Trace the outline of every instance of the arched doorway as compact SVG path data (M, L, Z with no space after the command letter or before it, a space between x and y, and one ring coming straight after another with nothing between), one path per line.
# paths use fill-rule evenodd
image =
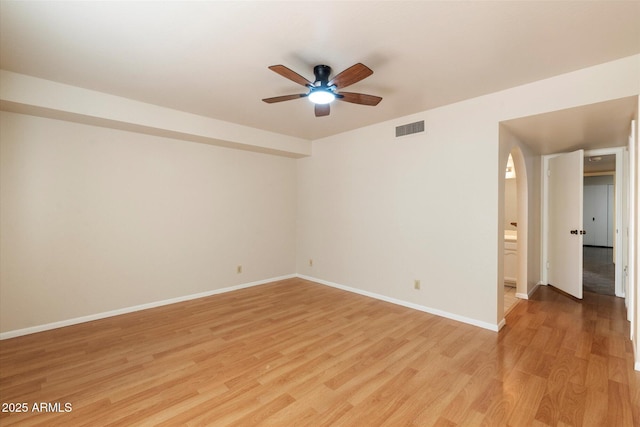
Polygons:
M518 298L523 299L528 299L528 285L527 281L528 273L528 232L529 228L528 211L528 187L527 172L523 153L518 146L514 144L504 162L504 184L503 213L502 218L503 244L501 253L503 274L498 275L504 279L499 284L499 295L502 299L502 304L497 305L502 308L502 312L498 313L499 317L504 316L515 304Z

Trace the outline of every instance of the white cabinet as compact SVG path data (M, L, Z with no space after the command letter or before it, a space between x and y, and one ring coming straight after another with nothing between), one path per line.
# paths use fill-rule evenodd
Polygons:
M517 242L512 240L505 240L504 255L504 282L515 285L517 277Z

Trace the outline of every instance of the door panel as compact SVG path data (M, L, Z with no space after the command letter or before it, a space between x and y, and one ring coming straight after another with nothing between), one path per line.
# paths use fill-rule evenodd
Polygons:
M548 203L549 224L548 249L548 280L549 284L579 299L583 298L582 279L583 260L582 256L583 234L583 149L575 152L559 155L549 160L548 179L549 198Z

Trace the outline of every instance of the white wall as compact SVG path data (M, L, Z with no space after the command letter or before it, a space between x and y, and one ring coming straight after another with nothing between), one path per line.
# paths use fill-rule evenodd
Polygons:
M313 142L313 157L298 160L298 273L336 284L465 318L472 323L496 326L502 318L498 302L499 264L498 253L502 252L502 229L503 185L499 184L509 150L499 147L499 125L500 121L639 94L640 56L635 56L526 85L338 135ZM395 139L394 126L423 119L426 126L425 134ZM539 193L540 164L530 157L526 160L532 196ZM529 207L531 224L539 223L539 201ZM537 283L539 269L530 269L528 283ZM421 279L422 290L413 290L414 279ZM540 231L535 229L532 238L537 240ZM531 256L540 257L534 250ZM309 267L308 259L315 260Z
M2 112L0 118L0 332L11 331L295 273L295 228L296 168L294 159L24 115ZM243 265L243 274L236 274L237 264Z
M487 119L494 115L488 112L492 107L477 99L395 121L383 123L314 142L312 157L298 160L298 272L308 276L472 319L487 325L496 325L497 242L498 208L497 178L498 160L498 124ZM426 133L395 139L394 134L395 125L425 119ZM421 291L413 290L414 279L421 280ZM312 267L307 264L310 257L315 261Z
M631 228L630 257L633 257L633 263L631 267L629 277L632 296L631 300L635 306L629 309L635 312L632 321L636 324L632 327L634 354L635 352L635 369L640 371L640 279L639 273L640 269L640 176L640 122L639 118L640 112L640 96L639 99L635 119L635 128L632 134L633 138L630 142L630 160L633 164L633 175L629 178L633 181L631 187L633 190L629 203L633 205L633 217L630 218Z

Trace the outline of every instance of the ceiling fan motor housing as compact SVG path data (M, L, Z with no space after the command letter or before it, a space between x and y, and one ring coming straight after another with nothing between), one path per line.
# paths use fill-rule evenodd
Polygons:
M314 71L315 79L314 86L326 87L329 80L329 77L331 73L331 67L324 65L318 65L314 67Z

